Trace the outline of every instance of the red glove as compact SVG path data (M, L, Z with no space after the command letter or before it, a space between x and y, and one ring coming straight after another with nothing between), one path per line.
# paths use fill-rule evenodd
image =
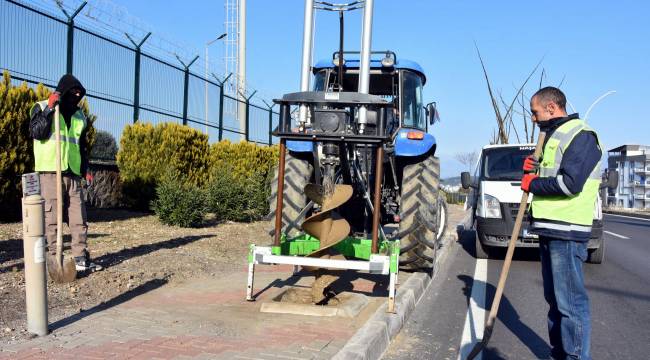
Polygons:
M538 175L530 173L526 173L522 178L521 183L521 189L526 192L529 192L531 182L535 179L539 177Z
M60 93L55 91L51 94L50 95L48 99L48 106L50 109L54 109L57 104L59 103L60 99Z
M524 173L528 174L529 173L536 173L539 167L539 160L532 155L530 156L529 156L525 159L523 167Z

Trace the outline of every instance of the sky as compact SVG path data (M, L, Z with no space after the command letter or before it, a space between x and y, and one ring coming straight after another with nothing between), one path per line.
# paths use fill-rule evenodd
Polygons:
M650 1L513 1L427 0L399 1L375 0L372 49L394 50L398 57L417 61L425 70L427 78L424 93L425 101L437 101L442 121L429 129L438 141L437 153L442 159L442 177L457 176L465 167L454 159L455 154L479 149L490 141L496 120L474 44L479 47L494 89L510 102L530 72L541 59L540 68L524 92L530 96L539 86L541 69L546 73L543 85L561 86L575 110L583 115L599 96L610 90L617 91L594 107L587 122L598 131L605 150L624 144L650 144L650 121L644 110L648 95L647 86L650 82ZM266 96L280 97L284 93L298 91L299 82L304 2L300 0L247 0L247 75L249 83ZM224 32L224 1L196 0L191 1L171 0L113 0L134 16L170 37L196 48L198 54L203 55L205 43ZM329 58L338 46L338 18L336 13L319 11L316 16L314 59ZM345 50L358 50L360 46L361 10L346 14ZM210 46L210 59L222 58L224 49L221 42Z

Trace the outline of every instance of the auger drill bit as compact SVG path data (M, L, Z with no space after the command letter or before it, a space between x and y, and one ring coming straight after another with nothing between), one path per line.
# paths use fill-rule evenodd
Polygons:
M330 187L326 187L315 184L307 184L305 188L305 193L310 200L320 205L320 212L316 213L305 220L302 225L303 230L308 234L319 239L320 243L319 249L307 256L313 257L332 258L329 249L347 237L350 231L350 226L346 220L333 209L335 209L349 200L352 196L353 190L350 185L337 184ZM313 269L315 272L316 279L312 287L313 302L317 304L321 303L329 297L325 290L332 283L336 281L337 277L326 274L321 270Z

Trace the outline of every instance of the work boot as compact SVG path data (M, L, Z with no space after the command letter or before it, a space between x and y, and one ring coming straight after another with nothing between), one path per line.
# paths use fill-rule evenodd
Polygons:
M77 271L88 271L92 272L104 270L102 266L91 261L89 254L86 250L82 256L75 257L75 263Z

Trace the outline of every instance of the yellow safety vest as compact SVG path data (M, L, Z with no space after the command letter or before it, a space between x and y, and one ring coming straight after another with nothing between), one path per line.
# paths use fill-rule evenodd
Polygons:
M596 137L599 145L602 149L596 132L580 119L576 119L568 121L555 130L544 146L539 172L540 178L549 177L557 177L559 185L567 195L553 196L534 196L531 203L532 214L534 219L533 228L545 228L564 231L577 231L590 232L593 221L594 208L600 183L600 162L595 166L580 193L572 195L564 183L562 176L558 174L563 155L577 134L583 131L592 132Z
M61 143L61 171L69 170L77 175L81 175L81 163L80 142L82 133L86 126L86 119L80 109L72 115L69 129L66 124L63 115L59 115ZM40 172L45 172L56 171L56 152L55 129L55 123L52 121L51 134L50 139L40 140L34 139L33 145L35 160L35 171ZM32 108L39 106L42 111L47 107L47 101L42 101L36 103Z

